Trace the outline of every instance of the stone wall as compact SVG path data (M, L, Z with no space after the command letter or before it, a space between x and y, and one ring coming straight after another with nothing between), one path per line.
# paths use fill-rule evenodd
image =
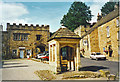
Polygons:
M97 28L89 34L90 36L90 40L91 52L99 52L99 50L100 52L99 47L98 34L98 28Z
M104 47L107 52L108 50L109 45L111 45L111 47L113 51L113 57L116 57L117 59L118 55L118 40L119 42L118 37L119 28L117 24L117 18L114 18L114 19L106 23L99 27L98 28L99 42L100 52L104 52L103 49ZM107 27L109 27L109 32L110 36L108 38L107 35Z

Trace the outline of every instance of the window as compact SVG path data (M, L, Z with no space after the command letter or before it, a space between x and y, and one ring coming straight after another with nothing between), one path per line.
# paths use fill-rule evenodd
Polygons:
M16 40L20 40L20 34L13 34L13 39Z
M24 40L28 40L28 35L26 35L28 34L24 35Z
M120 38L119 34L120 36L120 31L118 31L117 34L117 38L118 42Z
M116 19L116 23L118 27L119 25L119 19Z
M28 40L28 35L26 34L21 34L21 40L23 41Z
M109 30L109 26L107 26L106 30L107 28L107 37L111 36L110 35Z
M17 50L13 50L12 53L13 56L17 56Z
M24 33L14 33L13 36L13 40L17 41L15 40L19 41L18 40L24 41L25 39L27 42L28 38L28 34Z
M65 47L66 48L62 48L62 56L63 60L67 60L67 51L66 53L67 48Z
M21 39L23 42L24 38L24 35L21 35Z
M87 45L87 40L83 40L83 45Z
M31 55L31 50L29 50L31 49L27 50L27 55Z
M36 40L40 40L41 36L42 35L36 35Z

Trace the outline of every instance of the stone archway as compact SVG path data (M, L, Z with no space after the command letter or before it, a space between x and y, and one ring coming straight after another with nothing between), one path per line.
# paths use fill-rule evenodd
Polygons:
M74 55L74 48L67 46L65 46L60 49L61 63L61 71L63 72L69 70L75 70L75 66Z
M36 45L37 53L43 53L45 50L45 45L43 44L41 44L37 46Z

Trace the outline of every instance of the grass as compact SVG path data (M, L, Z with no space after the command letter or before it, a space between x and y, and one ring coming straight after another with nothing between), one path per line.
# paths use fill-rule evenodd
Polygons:
M39 78L40 76L41 80L55 80L56 79L55 76L52 71L46 70L38 70L40 71L36 70L38 71L33 72L38 75Z
M100 74L96 72L86 71L82 71L80 72L67 72L63 74L63 79L78 79L91 78L99 78L100 76Z
M73 80L77 79L81 79L92 78L100 78L101 77L99 73L97 72L86 71L76 72L75 71L71 72L65 72L61 74L57 74L57 75L52 72L53 71L45 70L38 70L40 71L35 71L35 75L36 73L41 79L42 80L64 80L75 79Z

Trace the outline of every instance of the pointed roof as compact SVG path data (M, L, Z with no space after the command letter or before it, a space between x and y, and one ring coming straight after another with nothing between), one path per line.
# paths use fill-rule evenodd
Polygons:
M52 40L53 39L65 38L74 39L80 39L79 35L78 35L71 31L67 28L61 28L59 29L52 35L48 41Z

